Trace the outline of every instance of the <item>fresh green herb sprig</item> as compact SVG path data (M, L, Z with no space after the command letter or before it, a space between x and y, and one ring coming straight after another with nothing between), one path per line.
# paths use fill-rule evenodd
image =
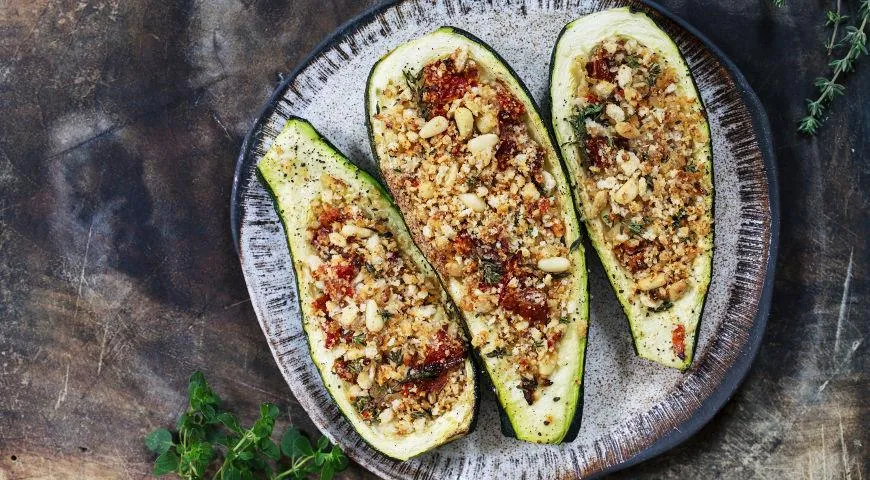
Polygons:
M315 446L298 430L291 427L285 431L279 446L271 439L279 410L275 405L265 403L260 406L259 417L249 429L243 428L233 414L221 408L221 399L210 387L201 372L196 372L190 376L188 391L188 408L178 419L175 433L163 428L155 430L144 439L147 448L158 455L152 473L157 476L173 473L185 480L215 479L228 480L266 479L273 480L301 480L319 472L320 480L328 480L347 467L347 459L340 448L332 445L326 437L321 437Z
M570 124L572 127L575 134L575 138L573 142L580 142L587 136L585 121L587 118L596 119L601 113L603 109L603 105L599 104L591 104L582 108L577 107L575 114L568 119Z
M423 101L424 88L421 86L421 82L423 74L422 68L416 75L412 74L409 70L403 70L402 73L408 87L417 104L421 110L421 114L423 118L428 118L428 110L427 106Z
M858 58L868 54L867 45L867 35L865 29L870 19L870 0L861 0L859 9L858 24L847 26L841 39L836 41L837 28L847 17L840 14L840 6L838 1L837 12L828 11L826 15L827 25L833 25L834 29L830 42L826 45L829 55L835 50L845 49L843 56L832 60L828 63L832 73L830 78L822 77L816 79L815 84L820 94L814 100L806 99L808 115L799 121L798 131L805 134L814 135L823 122L823 114L835 98L845 94L845 86L837 82L844 74L854 71Z

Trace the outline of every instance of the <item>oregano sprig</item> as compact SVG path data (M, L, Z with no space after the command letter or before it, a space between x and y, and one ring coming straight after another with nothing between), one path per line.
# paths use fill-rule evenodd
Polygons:
M346 469L348 461L339 447L332 445L326 437L321 437L315 446L298 430L291 427L286 430L279 446L271 439L279 410L275 405L265 403L260 406L259 416L250 428L244 429L233 414L222 409L220 397L212 391L201 372L196 372L190 376L188 391L188 408L178 419L175 433L163 428L155 430L145 438L146 447L158 455L152 473L157 476L173 473L184 480L199 480L209 478L215 480L282 479L301 480L319 472L320 480L330 480L335 473Z
M801 119L798 126L798 132L814 135L823 122L823 114L835 97L844 95L846 89L842 84L837 82L843 74L854 71L855 64L860 56L868 54L867 45L867 35L865 30L870 19L870 0L861 0L857 25L846 26L841 41L836 41L836 29L847 17L840 14L839 1L837 12L827 12L827 25L834 25L834 33L830 42L826 45L830 51L846 48L842 57L836 58L829 62L832 74L829 78L825 77L817 78L815 83L820 95L814 99L807 99L807 111L808 115Z

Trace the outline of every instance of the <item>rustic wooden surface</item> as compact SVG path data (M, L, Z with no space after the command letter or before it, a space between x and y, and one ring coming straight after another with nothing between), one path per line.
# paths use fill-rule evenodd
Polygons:
M324 36L373 2L296 0L147 0L8 0L0 1L0 260L0 478L146 478L151 457L140 440L152 428L171 425L184 404L186 377L200 368L235 411L253 414L259 402L272 401L290 413L286 420L316 433L279 375L249 304L229 231L229 197L234 161L245 133L282 73L290 71ZM820 27L828 1L788 0L786 9L775 9L765 0L743 0L726 4L676 0L662 2L709 36L743 70L770 114L780 166L782 233L773 309L764 343L747 380L724 410L696 436L671 452L614 476L618 478L867 478L868 358L870 235L870 58L845 82L849 97L836 105L818 139L805 139L793 132L814 78L826 69L821 44L830 33ZM352 466L342 478L373 478L363 470Z

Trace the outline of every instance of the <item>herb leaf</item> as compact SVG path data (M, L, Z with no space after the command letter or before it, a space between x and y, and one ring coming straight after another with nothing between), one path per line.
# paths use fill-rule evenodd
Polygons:
M648 309L652 312L656 312L656 313L665 311L673 307L673 303L669 301L664 301L662 304L657 307Z
M504 348L500 347L499 347L487 354L485 356L489 358L501 358L506 354L506 350Z
M483 272L483 279L485 284L492 285L496 285L501 281L503 274L503 267L497 262L485 259L480 260Z
M575 143L586 137L587 133L585 123L586 118L595 119L600 115L603 109L603 104L591 104L582 108L577 108L574 115L569 118L569 122L575 134Z
M145 438L146 447L151 451L160 455L166 453L173 444L171 434L166 428L161 428L154 431Z
M178 469L179 463L179 458L173 450L167 450L158 456L155 462L152 472L156 477L174 472Z

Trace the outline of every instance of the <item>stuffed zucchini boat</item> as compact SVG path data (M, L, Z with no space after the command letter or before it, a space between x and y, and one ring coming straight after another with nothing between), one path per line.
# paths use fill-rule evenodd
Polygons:
M414 244L393 201L377 181L351 163L303 119L292 118L258 165L258 172L272 195L285 232L293 260L303 325L312 358L330 395L361 437L376 449L401 461L427 451L472 431L479 392L460 319L435 273Z
M687 65L674 42L645 15L621 8L588 15L565 26L553 51L550 84L553 127L572 180L577 208L582 213L589 236L628 319L638 356L672 367L685 370L691 363L700 320L711 277L713 245L713 202L712 159L709 129L703 106Z
M417 244L437 271L462 314L478 357L493 384L500 404L503 433L525 441L551 443L574 440L580 424L588 310L585 268L579 221L575 213L565 172L552 138L526 88L503 60L482 41L456 28L444 27L400 46L381 59L370 72L365 101L373 154Z

